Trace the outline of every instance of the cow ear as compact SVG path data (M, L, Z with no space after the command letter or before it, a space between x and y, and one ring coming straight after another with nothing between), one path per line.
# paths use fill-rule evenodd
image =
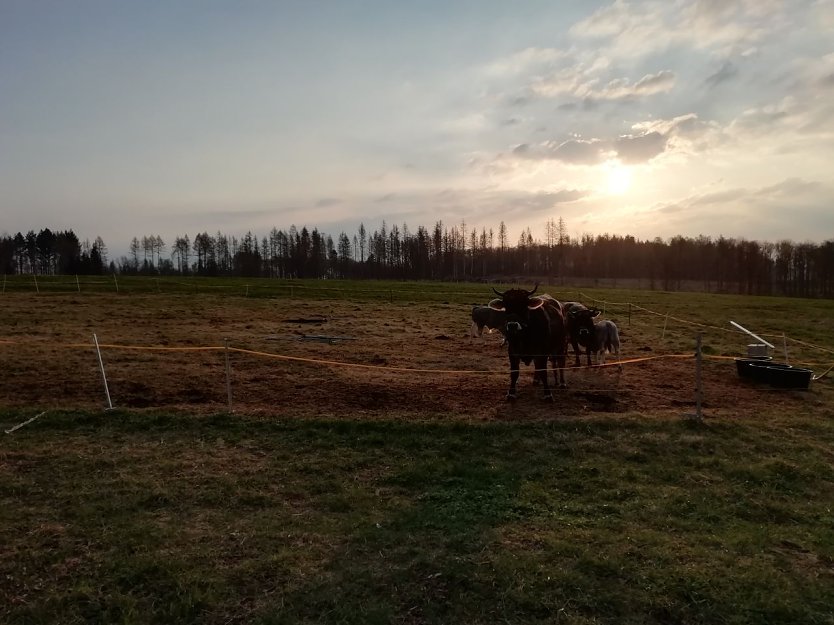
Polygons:
M528 309L533 310L537 309L544 305L545 300L540 297L530 297L528 301Z
M505 307L502 299L497 298L490 301L488 305L491 309L502 311L504 311Z
M600 309L592 308L590 312L591 312L591 317L594 318L600 315L601 313Z

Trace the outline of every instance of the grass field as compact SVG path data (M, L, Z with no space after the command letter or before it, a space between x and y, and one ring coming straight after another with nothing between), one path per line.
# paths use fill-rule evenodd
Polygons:
M6 292L0 300L0 351L4 365L0 388L0 424L6 429L40 414L36 420L0 438L0 623L834 623L834 406L830 375L804 391L778 392L738 381L730 356L742 354L749 338L729 331L729 318L771 338L786 333L789 359L822 371L834 362L834 302L651 292L582 290L585 302L595 297L622 329L625 358L691 353L698 330L704 336L704 423L683 418L694 406L694 360L661 358L602 369L572 369L555 405L541 403L525 371L518 403L506 404L507 364L496 337L471 342L467 336L469 305L492 297L486 285L334 282L340 292L316 290L320 283L296 284L291 295L212 292L203 284L177 292L149 288L132 292ZM223 342L264 355L231 354L234 414L227 414L224 351L161 351L155 348L222 346ZM94 331L107 347L102 350L115 409L107 412L96 354L89 345ZM414 373L384 367L479 371L474 374ZM302 340L304 335L348 337L337 341ZM557 297L577 300L579 293L550 288ZM340 364L275 359L275 354ZM317 324L296 323L301 318L327 319Z

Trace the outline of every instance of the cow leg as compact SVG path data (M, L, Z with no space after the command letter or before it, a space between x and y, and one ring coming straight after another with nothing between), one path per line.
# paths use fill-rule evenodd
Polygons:
M534 357L534 365L536 369L535 373L539 378L543 387L543 399L549 401L554 401L553 395L550 389L547 373L547 363L548 359L546 355Z
M572 341L572 345L575 355L575 366L577 367L581 366L580 355L580 350L577 341Z
M591 353L591 349L589 345L586 349L587 364L589 367L592 366Z
M568 388L565 379L566 357L566 353L558 353L551 357L553 366L556 371L556 382L559 388Z
M509 401L516 400L517 394L516 388L519 375L520 363L520 357L511 354L509 357L510 363L510 388L505 398Z

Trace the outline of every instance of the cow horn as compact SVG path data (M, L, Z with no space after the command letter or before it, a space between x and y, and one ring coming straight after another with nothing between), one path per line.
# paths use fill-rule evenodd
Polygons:
M539 285L539 283L537 282L532 290L527 293L528 297L534 294L536 291Z
M502 298L504 297L504 293L497 291L493 286L492 289L498 296Z

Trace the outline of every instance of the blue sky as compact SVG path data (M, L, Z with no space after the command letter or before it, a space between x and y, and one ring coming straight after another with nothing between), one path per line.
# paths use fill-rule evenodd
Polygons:
M82 239L102 236L114 255L125 254L131 237L159 233L169 244L176 235L211 232L266 234L271 227L316 226L328 234L354 233L361 220L370 231L386 223L432 226L435 221L496 229L503 219L513 241L524 227L543 239L546 221L563 217L571 234L630 234L642 239L680 234L822 241L834 237L834 4L833 0L724 0L631 2L553 1L384 2L380 1L216 2L201 0L122 2L0 0L0 232L73 228Z

